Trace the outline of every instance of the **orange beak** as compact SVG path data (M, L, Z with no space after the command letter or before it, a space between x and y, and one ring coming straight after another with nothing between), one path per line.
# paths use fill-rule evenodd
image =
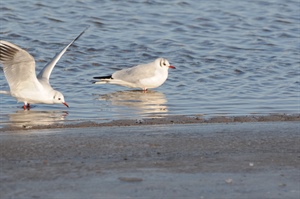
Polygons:
M65 102L63 102L64 105L69 108L68 104Z

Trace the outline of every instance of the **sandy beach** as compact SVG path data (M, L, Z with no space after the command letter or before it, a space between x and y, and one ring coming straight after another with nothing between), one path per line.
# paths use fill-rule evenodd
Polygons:
M300 128L299 117L291 117L290 119L267 121L228 121L215 119L210 122L200 122L180 124L173 117L172 122L163 124L150 124L150 121L132 121L132 125L119 121L112 125L84 125L65 128L65 127L20 130L2 130L0 134L1 168L0 182L1 190L1 198L97 198L105 199L130 198L261 198L300 198L300 161L299 132Z

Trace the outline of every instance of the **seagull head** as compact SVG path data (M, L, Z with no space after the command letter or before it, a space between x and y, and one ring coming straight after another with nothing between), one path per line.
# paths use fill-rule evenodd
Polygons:
M170 69L168 68L175 69L176 69L174 66L170 65L169 61L167 59L163 58L159 58L155 60L156 64L157 62L159 66L163 68Z
M57 104L61 104L61 103L68 107L69 107L67 103L65 102L64 97L62 93L58 91L54 91L53 99L53 103Z

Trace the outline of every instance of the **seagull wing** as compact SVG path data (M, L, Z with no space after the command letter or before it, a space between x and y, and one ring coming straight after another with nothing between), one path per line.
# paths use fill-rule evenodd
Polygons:
M155 70L157 69L150 64L152 64L154 63L151 63L147 64L138 65L134 67L117 71L114 74L113 72L112 78L114 79L118 79L126 82L133 83L137 82L141 80L153 77L155 74Z
M45 79L49 84L49 78L54 67L59 60L66 51L76 40L80 38L80 37L89 27L89 26L83 30L76 38L65 47L62 51L55 55L51 61L46 65L38 75L38 79Z
M34 83L35 85L38 81L36 77L35 68L35 61L33 57L26 51L15 45L11 43L6 41L0 40L0 62L3 66L3 70L11 91L15 91L19 89L21 89L24 84L24 82L29 84Z

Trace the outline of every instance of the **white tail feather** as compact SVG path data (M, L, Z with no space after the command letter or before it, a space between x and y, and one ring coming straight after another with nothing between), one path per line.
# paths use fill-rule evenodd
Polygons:
M106 81L93 81L94 84L105 84L109 82Z

